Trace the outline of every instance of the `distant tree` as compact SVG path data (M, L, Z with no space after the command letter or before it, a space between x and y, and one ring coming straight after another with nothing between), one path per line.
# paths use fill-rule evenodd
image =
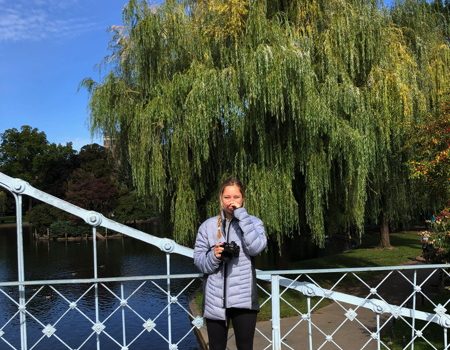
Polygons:
M66 190L67 182L70 175L76 166L76 152L72 147L71 143L64 145L58 145L53 143L47 145L44 153L36 156L34 160L34 168L37 174L37 182L35 185L40 189L61 198L63 197Z
M117 203L113 211L114 215L114 220L124 223L128 223L143 220L148 220L159 216L159 212L155 209L156 205L153 203L149 203L138 196L135 191L131 191L123 194L117 199Z
M109 157L109 152L102 146L95 143L86 145L81 148L77 158L78 167L88 172L93 174L97 177L106 176L114 176L114 169L115 165Z
M63 145L50 144L47 140L45 133L29 126L22 126L20 130L10 128L1 134L0 155L0 170L10 176L23 179L39 189L52 194L87 209L98 211L108 216L114 211L119 196L123 196L117 212L119 217L124 220L147 219L155 214L149 207L142 204L142 200L137 198L133 193L128 194L129 188L127 183L122 183L118 177L117 166L111 161L110 152L98 144L91 144L83 146L78 154L70 143ZM43 204L39 204L32 208L30 199L27 218L33 225L37 232L44 233L54 221L64 222L68 219L61 210ZM8 204L8 198L4 192L0 190L0 212L4 212ZM128 208L123 207L128 204Z
M118 193L117 188L110 178L105 176L99 177L98 178L93 174L82 169L77 169L72 174L69 180L66 195L66 200L85 209L97 211L109 216L115 205Z
M0 167L1 171L12 177L17 177L29 182L32 185L56 195L61 195L63 192L63 184L74 167L74 158L75 152L72 148L72 144L61 145L51 144L47 141L46 134L28 126L22 126L20 132L16 129L9 129L1 134L0 155Z
M109 161L107 150L103 147L96 144L83 146L77 157L78 167L71 175L68 181L67 190L64 197L70 202L86 209L97 211L109 216L116 204L119 192L119 186L113 164Z
M20 131L15 128L7 130L0 135L1 139L0 150L0 170L9 176L19 178L28 182L33 186L57 196L62 197L64 193L68 177L75 166L74 160L75 152L72 148L72 144L61 145L51 144L48 141L45 133L26 125L21 127ZM28 196L28 210L31 209L33 201Z
M43 203L35 205L31 210L29 210L25 218L32 224L33 228L37 234L42 235L47 233L47 231L53 222L69 217L65 213L58 208Z
M39 180L39 172L37 171L35 161L38 156L43 156L46 152L48 146L48 142L45 133L24 124L20 131L15 128L6 130L1 134L0 155L0 167L1 171L12 177L18 177L29 182L35 186Z

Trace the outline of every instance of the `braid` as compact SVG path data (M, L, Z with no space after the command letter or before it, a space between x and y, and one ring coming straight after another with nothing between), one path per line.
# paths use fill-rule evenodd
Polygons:
M220 239L222 237L222 233L221 229L222 225L222 218L220 214L218 215L217 226L217 239Z

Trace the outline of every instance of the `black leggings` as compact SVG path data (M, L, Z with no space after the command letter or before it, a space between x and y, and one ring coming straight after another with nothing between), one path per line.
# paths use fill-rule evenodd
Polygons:
M253 350L253 341L256 325L257 311L248 309L230 308L226 310L227 321L206 319L206 323L210 350L225 350L227 342L229 321L231 321L233 326L237 350Z

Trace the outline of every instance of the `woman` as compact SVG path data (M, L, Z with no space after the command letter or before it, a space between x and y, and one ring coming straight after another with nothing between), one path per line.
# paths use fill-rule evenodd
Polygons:
M245 197L244 188L241 182L235 178L226 179L220 188L219 197L221 210L219 215L208 219L200 226L196 240L194 252L194 263L206 276L204 295L204 315L206 322L210 350L222 350L226 349L229 320L231 320L234 329L236 345L239 350L252 350L257 314L259 309L254 262L253 258L265 249L267 242L263 223L259 218L249 215L243 206Z

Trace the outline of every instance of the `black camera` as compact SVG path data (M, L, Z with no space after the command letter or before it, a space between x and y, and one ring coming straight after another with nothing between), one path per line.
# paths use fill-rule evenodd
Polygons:
M230 261L233 257L238 257L240 252L240 246L238 245L233 241L229 242L231 243L226 242L222 243L222 247L224 248L221 254L221 259L226 262Z

